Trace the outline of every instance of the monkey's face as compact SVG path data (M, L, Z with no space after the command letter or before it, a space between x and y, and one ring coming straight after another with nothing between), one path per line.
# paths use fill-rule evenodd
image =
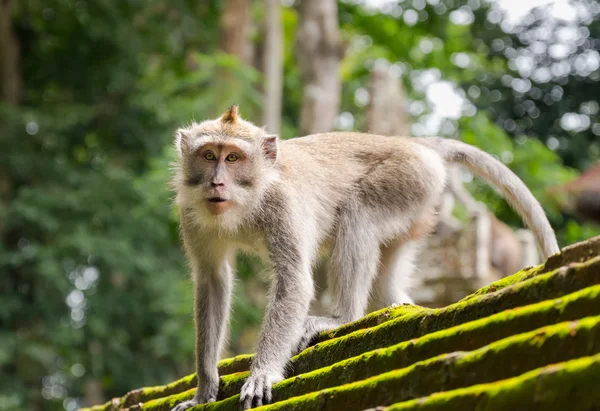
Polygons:
M185 182L192 186L196 185L200 199L211 215L221 215L235 207L239 207L247 202L247 197L252 194L257 172L255 155L252 145L242 141L233 140L218 142L210 141L199 146L189 157L188 178Z
M266 185L276 177L277 173L275 165L277 143L275 136L262 136L252 140L233 137L195 136L188 149L184 150L179 160L179 166L183 183L178 189L178 200L193 208L202 223L223 228L233 228L250 215L259 201Z

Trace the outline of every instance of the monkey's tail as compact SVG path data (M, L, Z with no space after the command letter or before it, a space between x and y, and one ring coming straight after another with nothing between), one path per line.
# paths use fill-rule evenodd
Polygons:
M508 202L518 213L529 228L533 231L545 258L557 253L559 249L554 232L541 206L527 187L515 174L502 163L483 151L473 146L455 140L433 137L427 138L414 138L421 144L439 153L447 162L462 164L489 183L499 188Z

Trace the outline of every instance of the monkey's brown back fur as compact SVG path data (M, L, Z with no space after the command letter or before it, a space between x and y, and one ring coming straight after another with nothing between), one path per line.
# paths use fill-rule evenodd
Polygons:
M280 142L280 151L282 167L281 172L282 178L288 180L305 180L313 183L316 189L326 189L334 195L340 194L347 195L352 193L366 203L379 206L401 207L423 198L423 190L427 184L424 177L429 171L429 167L422 162L417 153L422 151L422 147L407 138L389 137L358 133L325 133Z

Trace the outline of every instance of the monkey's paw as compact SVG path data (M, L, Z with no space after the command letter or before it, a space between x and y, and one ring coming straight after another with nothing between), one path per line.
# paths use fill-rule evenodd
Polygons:
M280 374L257 371L253 371L247 379L242 388L240 397L240 401L243 405L244 410L250 409L254 406L259 407L265 403L270 403L272 399L272 385L283 380L283 376Z
M303 333L294 351L294 354L298 354L309 346L311 345L311 343L321 332L334 329L338 327L343 323L339 320L334 318L325 317L309 316L305 321Z
M192 399L192 400L182 402L172 409L171 411L184 411L195 406L199 404L199 403L196 399Z
M191 400L185 401L181 403L174 407L171 411L184 411L193 407L200 404L212 402L216 401L217 397L216 390L213 394L207 394L200 397L196 396Z

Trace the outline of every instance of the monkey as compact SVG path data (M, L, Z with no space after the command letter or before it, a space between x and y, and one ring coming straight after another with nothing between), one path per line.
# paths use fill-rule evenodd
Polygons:
M238 106L232 106L217 119L194 123L175 131L176 161L174 167L173 184L182 240L192 274L195 296L194 308L197 390L193 399L174 406L173 411L182 411L201 403L217 401L219 382L217 362L224 341L229 317L235 255L237 251L256 254L271 266L273 277L255 356L239 397L244 410L272 401L272 385L284 379L285 366L292 355L305 348L316 334L364 316L371 293L385 306L412 302L408 291L415 256L422 241L435 225L435 209L446 184L448 164L461 163L499 188L533 231L546 257L559 252L556 238L541 206L520 179L500 162L478 148L453 140L438 138L405 138L346 132L332 132L284 140L240 117ZM328 287L334 299L328 317L309 316L308 312L314 289L311 273L313 264L323 253L329 256Z
M490 260L491 265L499 274L498 279L516 273L517 271L530 264L524 263L528 258L524 255L526 250L517 234L506 224L497 218L491 211L488 215L490 219L491 226L489 250Z

